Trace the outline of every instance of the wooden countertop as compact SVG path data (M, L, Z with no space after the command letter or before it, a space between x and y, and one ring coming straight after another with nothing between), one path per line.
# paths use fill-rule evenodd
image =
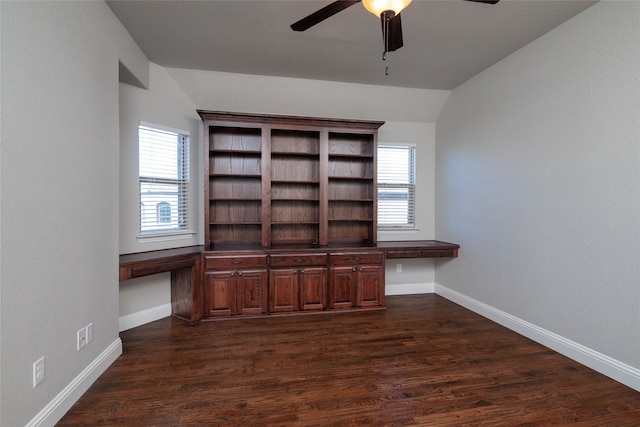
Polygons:
M192 268L196 265L198 257L203 253L214 255L221 255L242 252L267 254L299 251L312 252L336 253L350 251L383 252L386 259L416 258L457 257L460 245L436 240L410 240L406 241L385 241L379 242L375 245L346 243L320 247L309 245L289 245L281 247L264 248L254 245L229 244L208 248L204 246L193 246L120 255L119 281L186 268Z

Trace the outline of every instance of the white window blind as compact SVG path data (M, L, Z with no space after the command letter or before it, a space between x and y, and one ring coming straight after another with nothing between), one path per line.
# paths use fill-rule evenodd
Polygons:
M391 146L379 145L378 150L378 227L404 227L415 226L415 146Z
M139 174L140 196L140 234L146 236L189 231L189 202L189 133L171 130L141 123L139 127Z

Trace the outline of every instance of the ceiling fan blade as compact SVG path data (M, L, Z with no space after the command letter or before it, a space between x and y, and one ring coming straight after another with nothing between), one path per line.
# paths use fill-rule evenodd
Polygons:
M291 25L291 28L295 31L304 31L349 7L361 1L359 0L339 0L332 3L298 21Z
M465 1L470 1L475 2L489 4L495 4L499 2L501 0L467 0Z
M381 17L383 36L383 41L385 44L385 51L395 51L403 46L403 41L401 21L401 14L399 13L389 20L387 31L388 31L387 38L388 36L388 46L387 44L387 40L385 40L385 22L386 18L384 14Z

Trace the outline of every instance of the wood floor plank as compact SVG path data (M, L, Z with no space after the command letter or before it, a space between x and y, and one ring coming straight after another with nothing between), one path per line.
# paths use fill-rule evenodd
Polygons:
M121 333L124 353L90 388L57 425L63 426L388 426L533 425L640 426L640 397L639 393L434 294L387 297L387 311L213 322L191 326L176 318L168 318Z

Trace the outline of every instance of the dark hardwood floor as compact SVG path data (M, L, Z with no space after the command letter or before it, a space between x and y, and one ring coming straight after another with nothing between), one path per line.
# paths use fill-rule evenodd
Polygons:
M387 297L387 311L210 322L191 326L177 319L168 318L121 333L125 352L59 422L59 426L86 426L109 425L146 426L383 426L537 425L640 426L640 393L622 385L434 294Z

